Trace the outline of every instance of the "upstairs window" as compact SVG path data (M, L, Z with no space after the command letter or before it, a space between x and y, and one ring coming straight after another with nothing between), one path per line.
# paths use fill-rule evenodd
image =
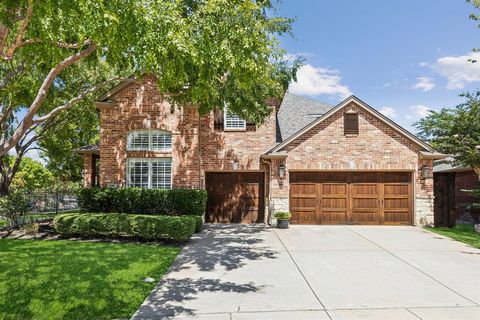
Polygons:
M144 130L140 131L133 131L128 134L127 143L127 150L132 151L170 151L172 147L172 137L171 133L165 131L157 130Z
M347 135L358 135L359 133L359 123L358 114L356 113L345 113L344 116L344 134Z
M233 113L229 112L227 106L225 106L224 111L224 129L227 130L239 130L243 131L246 130L246 121L237 115Z

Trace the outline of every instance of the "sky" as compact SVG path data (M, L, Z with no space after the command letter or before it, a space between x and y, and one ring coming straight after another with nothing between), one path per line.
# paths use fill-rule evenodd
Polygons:
M416 131L412 124L432 110L438 110L444 107L453 107L462 102L461 93L474 91L480 87L480 53L472 53L472 48L480 48L480 30L475 22L468 17L476 11L472 5L463 0L284 0L278 6L278 15L296 19L293 25L294 38L287 36L281 37L281 46L286 49L289 59L301 55L306 59L306 64L299 70L297 82L290 85L289 92L335 105L352 93L412 132ZM479 62L475 64L467 60L475 57Z

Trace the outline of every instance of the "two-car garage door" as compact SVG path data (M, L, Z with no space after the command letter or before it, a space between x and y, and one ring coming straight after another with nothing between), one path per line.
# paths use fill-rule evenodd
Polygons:
M408 172L290 172L290 207L292 214L292 223L305 224L390 224L394 225L407 224L412 224L412 174Z

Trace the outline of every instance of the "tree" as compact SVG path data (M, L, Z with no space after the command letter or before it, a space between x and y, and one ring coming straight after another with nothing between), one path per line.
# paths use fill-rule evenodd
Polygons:
M54 181L52 173L41 163L28 157L25 157L21 159L19 170L12 183L19 188L25 189L30 191L52 187Z
M451 109L445 108L437 112L432 110L425 118L418 121L415 125L420 131L420 136L427 141L431 143L434 148L443 153L453 155L453 164L472 168L478 176L480 173L480 91L472 94L468 93L460 96L465 97L466 101Z
M150 73L157 75L159 87L177 107L189 102L199 106L200 112L205 113L226 103L232 111L250 120L260 122L270 113L266 100L281 95L301 63L285 64L283 57L284 51L279 48L277 36L289 32L291 20L275 16L272 1L266 0L80 0L76 1L54 0L3 0L0 4L0 194L6 194L23 155L53 129L67 124L61 114L81 102L92 98L95 93L112 86L127 77ZM11 166L2 160L12 150L16 150L17 160Z

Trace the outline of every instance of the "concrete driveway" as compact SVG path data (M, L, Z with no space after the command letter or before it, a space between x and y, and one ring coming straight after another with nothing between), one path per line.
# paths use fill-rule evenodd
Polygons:
M178 257L171 270L158 285L136 313L132 319L203 319L207 320L248 319L336 319L440 320L447 319L480 319L480 250L415 227L351 226L293 226L287 230L272 229L259 226L233 225L209 225L187 246Z

